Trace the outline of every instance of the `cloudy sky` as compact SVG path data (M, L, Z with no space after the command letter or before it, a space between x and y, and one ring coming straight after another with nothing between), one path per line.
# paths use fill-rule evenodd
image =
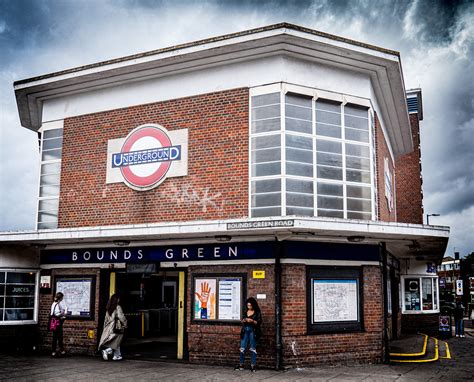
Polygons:
M430 224L451 225L451 236L447 253L452 255L454 248L463 256L474 251L474 54L474 3L470 1L438 1L433 0L411 1L382 0L270 1L234 1L72 0L0 0L0 231L34 229L38 178L38 148L36 134L20 126L12 85L13 81L99 61L284 21L391 49L400 51L407 89L421 87L423 92L424 119L421 126L424 204L426 213L440 213L441 217L430 217Z

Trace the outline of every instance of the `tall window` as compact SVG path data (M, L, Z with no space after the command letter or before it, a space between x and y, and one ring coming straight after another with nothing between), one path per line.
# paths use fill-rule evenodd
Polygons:
M0 324L13 324L19 321L30 322L36 320L35 315L36 300L37 290L38 272L26 272L8 271L0 270Z
M253 96L251 102L251 217L296 215L303 216L318 216L370 220L375 216L373 198L373 150L368 108L363 106L335 101L294 93L275 93Z
M63 128L57 128L57 124L51 125L56 128L48 128L46 124L43 127L41 143L40 185L39 192L39 198L37 224L37 229L52 229L57 228L58 222L59 191L60 187L60 176L61 164L62 146Z

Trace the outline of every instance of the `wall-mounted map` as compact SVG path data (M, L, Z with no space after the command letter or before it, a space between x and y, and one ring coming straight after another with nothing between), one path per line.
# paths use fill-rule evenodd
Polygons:
M93 294L92 288L94 279L91 276L86 278L60 278L56 279L56 292L62 292L64 295L64 301L67 307L67 316L77 317L92 318L92 314L91 310Z
M313 323L339 322L342 321L358 321L358 291L356 279L339 280L329 279L313 279Z

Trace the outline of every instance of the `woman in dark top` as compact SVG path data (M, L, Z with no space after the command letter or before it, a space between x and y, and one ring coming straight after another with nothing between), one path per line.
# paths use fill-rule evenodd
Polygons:
M255 373L256 359L257 354L256 349L257 341L261 336L261 331L262 317L260 309L257 302L254 298L251 297L246 300L246 310L243 319L241 320L242 324L240 347L240 360L239 365L234 369L239 370L244 370L245 353L247 346L249 346L251 365L251 371Z

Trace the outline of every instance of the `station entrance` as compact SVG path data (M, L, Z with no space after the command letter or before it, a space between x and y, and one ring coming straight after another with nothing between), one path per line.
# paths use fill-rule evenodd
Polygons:
M184 273L174 270L170 271L157 269L155 265L145 266L128 267L126 271L116 271L115 291L121 295L120 303L127 319L128 325L121 348L123 353L127 358L144 359L182 359L184 304Z

